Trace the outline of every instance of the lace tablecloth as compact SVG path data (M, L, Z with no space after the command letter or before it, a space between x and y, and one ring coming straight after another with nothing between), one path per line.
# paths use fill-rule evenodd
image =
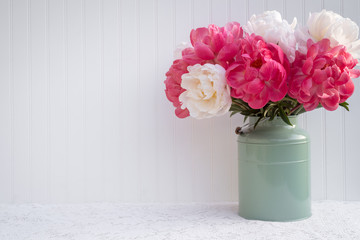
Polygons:
M187 240L212 239L231 240L242 239L251 240L262 239L266 240L273 239L304 240L308 239L345 240L360 240L360 202L346 202L324 201L322 202L313 202L312 210L313 214L311 218L302 221L281 223L277 222L249 221L237 216L237 203L195 204L115 204L111 203L50 205L30 204L0 205L0 240L113 240L149 239L160 240L182 239Z

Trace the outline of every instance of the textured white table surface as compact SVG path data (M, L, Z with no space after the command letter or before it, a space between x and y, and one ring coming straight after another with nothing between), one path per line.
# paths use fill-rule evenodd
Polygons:
M224 240L247 239L251 240L262 239L266 240L273 239L304 240L308 239L345 240L360 240L360 202L345 202L325 201L321 202L313 202L312 217L304 221L282 223L276 222L250 221L237 216L237 203L195 204L115 204L111 203L46 205L32 204L0 205L0 240L58 240L62 239L79 240L107 240L154 239L159 240L182 239L186 240L201 239L218 239Z

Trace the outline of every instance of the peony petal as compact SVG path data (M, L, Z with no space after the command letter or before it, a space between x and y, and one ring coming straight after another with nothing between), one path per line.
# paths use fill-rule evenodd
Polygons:
M227 44L229 45L225 45L219 52L217 58L220 61L227 61L234 58L238 52L238 46L235 44Z
M243 30L238 22L228 22L224 27L225 31L232 34L233 39L238 39L243 37Z
M356 59L360 58L360 39L358 40L357 40L347 44L347 48L348 52L352 55L352 57Z
M302 90L299 93L298 100L301 102L307 102L311 101L311 99L315 96L312 96L310 92L306 92Z
M346 59L344 55L341 55L339 56L335 59L336 63L337 66L342 69L346 67L347 63Z
M339 86L339 94L343 97L347 98L351 96L353 94L355 86L354 85L353 81L350 79L346 84Z
M327 61L324 57L320 57L320 58L315 59L313 63L313 67L314 71L316 69L320 69L324 68L324 67L327 62Z
M259 94L263 89L265 85L263 81L258 78L253 79L247 86L247 90L246 88L247 93L254 94Z
M346 72L343 72L338 79L334 82L336 86L342 85L347 83L350 79L349 73L348 75Z
M279 101L284 98L287 93L287 86L286 84L282 84L279 89L275 88L268 88L269 98L270 100L274 102Z
M312 71L313 67L313 59L311 58L307 58L302 67L302 72L307 75L310 75Z
M308 49L307 54L307 58L310 59L310 58L313 59L317 56L319 49L318 45L315 44L311 45Z
M279 89L286 81L286 77L287 75L285 70L281 64L275 61L271 60L270 61L264 64L263 65L260 70L261 77L266 81L267 81L267 84L273 88Z
M331 76L335 79L339 78L341 74L341 70L336 65L332 65L334 66L331 66L331 73L328 75Z
M190 116L189 111L190 110L186 109L177 108L175 111L175 113L177 117L183 119L181 118L185 118L189 116Z
M226 77L227 82L231 88L239 88L243 84L245 80L244 77L245 65L243 64L232 64L227 70L225 75Z
M305 78L301 84L301 90L308 95L310 95L310 89L312 88L313 84L313 79L310 77L306 77L308 78Z
M241 88L231 88L231 96L235 98L242 99L243 99L243 98L245 94Z
M335 90L334 90L330 92L320 99L320 101L322 105L326 110L333 111L337 109L339 105L340 97L337 91Z
M360 70L356 69L352 69L348 71L350 72L350 77L353 78L358 78L360 75Z
M194 47L196 42L203 42L204 38L209 35L209 31L208 28L203 27L201 28L193 29L190 34L191 43Z
M224 46L226 42L225 37L221 34L215 34L212 39L211 44L211 48L213 52L218 53L219 53L219 52Z
M301 75L299 76L294 77L289 85L289 89L288 93L290 97L297 99L299 94L299 92L301 88L302 81L307 77L303 75Z
M277 59L276 59L279 63L283 64L284 63L284 59L286 56L284 54L282 49L277 45L272 43L268 43L269 49L274 48L272 49L276 50L271 52L277 52Z
M319 104L319 100L316 98L317 99L312 99L314 100L309 102L303 103L303 105L305 110L307 111L311 111L317 108Z
M254 109L259 109L263 107L268 103L269 99L269 91L268 93L267 88L264 88L264 92L263 90L259 95L252 95L253 98L249 101L248 102L249 106Z
M313 81L317 84L321 84L327 80L328 78L326 72L322 70L318 69L317 68L314 72L313 76L312 77L312 81ZM311 88L311 85L308 87Z
M323 53L328 51L330 47L330 40L326 38L323 39L316 44L316 45L318 48L318 53Z
M205 60L209 60L214 59L214 54L209 47L209 46L203 43L195 43L194 50L195 50L195 54L200 58Z
M270 61L262 65L259 71L260 74L263 79L267 81L268 80L272 79L276 74L278 65L277 65L275 61Z
M247 67L245 71L245 73L244 77L246 81L251 81L256 78L258 77L259 73L258 69L251 67Z

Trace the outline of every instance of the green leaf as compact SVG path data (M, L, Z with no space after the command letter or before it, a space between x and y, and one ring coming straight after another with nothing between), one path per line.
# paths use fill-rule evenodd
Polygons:
M234 111L230 114L230 118L231 117L237 113L239 112Z
M290 101L296 104L297 102L297 100L293 98L292 98L287 95L287 97L286 95L283 99L283 101Z
M270 117L269 121L270 120L271 121L275 118L276 114L277 116L278 108L273 108L275 109L271 112Z
M350 111L348 105L350 105L346 102L342 102L344 103L340 103L339 105L346 109L348 111Z
M297 114L299 115L300 114L307 112L303 107ZM316 108L316 109L321 108L322 108L322 106L319 102L319 104Z
M279 110L280 116L284 122L291 126L292 126L292 125L288 117L285 113L284 110L283 110L281 105L279 103Z
M237 110L243 110L240 106L232 104L230 108L230 111Z
M292 115L298 115L303 109L303 105L302 105L295 111L294 111Z
M245 123L248 118L248 116L245 116L243 122Z
M263 117L259 117L254 126L254 130L258 124L259 123L262 118L263 120Z
M271 106L267 107L264 113L264 117L267 117L268 112L273 108L269 107Z

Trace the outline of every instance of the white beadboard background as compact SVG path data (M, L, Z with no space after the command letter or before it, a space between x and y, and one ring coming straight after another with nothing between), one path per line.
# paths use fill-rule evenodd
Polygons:
M164 95L164 75L171 63L173 50L176 43L189 40L189 31L195 27L206 26L211 23L222 25L231 20L239 21L242 25L252 14L276 8L289 21L296 16L300 24L304 22L310 11L318 11L324 8L333 10L360 23L360 6L358 0L295 0L289 1L271 0L0 0L0 203L34 202L39 203L111 201L141 202L237 201L237 161L235 127L242 124L242 116L231 118L227 116L208 120L178 119L174 116L174 110ZM350 101L351 113L340 109L334 112L318 110L300 117L301 124L312 134L312 199L360 200L360 87L359 80L355 80L356 90Z

